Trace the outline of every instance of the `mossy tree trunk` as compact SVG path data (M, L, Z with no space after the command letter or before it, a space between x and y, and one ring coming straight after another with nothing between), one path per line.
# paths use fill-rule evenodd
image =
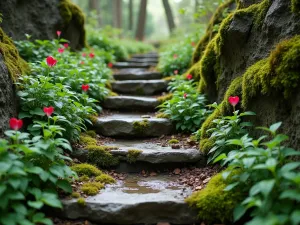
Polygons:
M168 0L162 0L164 7L167 19L169 30L171 34L172 32L175 28L175 24L173 14Z
M147 0L141 0L139 12L138 22L136 34L136 39L141 40L145 39L144 38L144 34L146 21L147 5Z

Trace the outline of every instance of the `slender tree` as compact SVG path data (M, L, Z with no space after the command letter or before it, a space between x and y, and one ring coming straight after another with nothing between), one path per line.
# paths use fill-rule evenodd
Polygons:
M90 12L94 10L96 11L97 15L97 21L99 26L101 26L102 22L100 8L100 0L89 0L89 10Z
M129 0L129 6L128 4L129 8L129 16L128 20L129 18L128 22L130 23L128 23L129 25L128 27L129 31L133 31L133 0Z
M146 21L147 7L147 0L141 0L139 12L136 34L136 39L141 40L145 39L144 38L144 34Z
M114 17L114 27L121 29L122 27L122 0L114 0L113 9L114 13L113 11Z
M170 32L171 33L175 28L175 24L173 14L168 0L162 0L164 6L165 12L167 19L168 25Z

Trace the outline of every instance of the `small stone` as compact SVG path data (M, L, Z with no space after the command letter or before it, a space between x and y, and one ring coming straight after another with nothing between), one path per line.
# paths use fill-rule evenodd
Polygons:
M197 190L197 191L202 189L202 186L198 186L194 189L196 190Z
M203 182L204 184L208 183L211 178L206 178Z
M182 171L178 168L176 168L173 172L174 174L179 175L181 172Z
M157 173L156 172L152 172L151 171L150 176L157 176Z
M170 146L172 147L170 148L175 149L180 149L181 146L177 144L174 144Z
M146 174L145 170L143 170L142 169L141 174L145 175L143 174Z

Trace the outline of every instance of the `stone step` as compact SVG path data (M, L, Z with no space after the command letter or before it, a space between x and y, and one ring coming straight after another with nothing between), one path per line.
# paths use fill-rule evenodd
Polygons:
M108 109L123 110L132 111L136 111L136 110L149 112L151 111L155 111L156 107L160 104L158 100L154 97L147 97L127 96L109 96L111 97L107 97L103 103L103 107Z
M137 63L121 62L117 62L113 64L113 68L117 69L132 68L143 68L147 69L151 67L155 67L156 65L156 63Z
M152 95L156 94L161 93L167 90L168 84L168 82L164 80L127 80L123 81L116 81L111 83L113 91L119 93L123 94L142 95Z
M128 60L127 61L127 62L136 63L153 63L157 64L158 63L158 59L154 58L132 58Z
M105 189L101 191L98 195L86 198L84 207L79 205L76 199L62 201L63 205L61 216L68 219L85 219L96 223L121 224L155 224L161 222L166 222L176 224L192 224L197 221L197 212L187 206L184 199L192 193L191 189L185 185L181 185L177 182L177 178L162 174L154 177L143 177L136 174L130 175L123 181L119 181L113 185L107 185Z
M115 80L149 80L160 79L162 78L162 74L158 72L151 71L147 71L142 69L122 69L113 75Z
M130 58L139 59L146 59L144 58L149 59L155 59L159 58L159 55L157 54L135 54L137 55L134 55Z
M170 134L174 131L173 126L170 120L162 118L157 118L149 116L151 118L142 118L143 114L124 113L115 114L103 117L99 117L97 121L94 125L94 128L98 134L105 136L114 137L158 137L162 135L166 135Z

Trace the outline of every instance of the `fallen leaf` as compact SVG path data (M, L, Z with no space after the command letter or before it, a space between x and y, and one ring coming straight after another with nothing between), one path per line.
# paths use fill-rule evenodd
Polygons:
M178 168L176 168L173 172L174 174L179 175L181 172L182 171Z

